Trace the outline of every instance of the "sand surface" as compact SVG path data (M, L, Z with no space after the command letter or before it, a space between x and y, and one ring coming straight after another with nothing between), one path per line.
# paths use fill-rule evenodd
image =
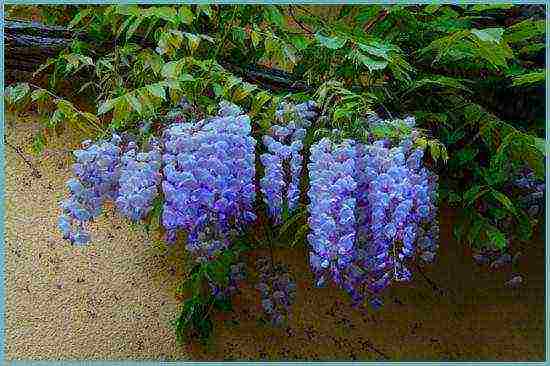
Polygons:
M475 264L464 248L451 241L452 211L443 209L441 255L433 265L424 270L441 291L434 290L429 282L416 273L414 282L389 289L384 298L386 306L366 316L351 308L342 292L333 288L312 289L305 248L278 250L275 255L287 263L298 280L298 294L293 317L287 329L275 329L258 323L259 296L247 284L242 294L237 296L235 312L216 316L214 336L210 345L177 346L169 321L176 316L178 304L173 291L186 272L183 250L179 249L166 252L152 246L146 234L134 229L109 208L92 228L93 243L85 248L73 247L62 239L57 230L58 202L66 192L64 182L70 175L68 149L75 148L82 137L75 133L66 133L49 144L45 155L39 158L30 156L30 144L37 124L31 120L20 119L15 127L6 126L7 140L22 149L43 176L37 178L14 150L6 146L5 284L6 288L6 359L139 359L218 360L300 359L305 360L511 360L538 361L544 359L544 245L540 232L520 263L525 282L519 289L508 289L503 284L509 277L509 268L494 273Z

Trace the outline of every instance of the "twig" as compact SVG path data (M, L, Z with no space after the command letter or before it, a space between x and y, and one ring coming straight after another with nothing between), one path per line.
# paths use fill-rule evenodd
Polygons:
M28 165L32 172L32 175L37 178L41 178L42 176L40 172L38 170L25 156L21 149L17 146L13 145L6 140L6 138L5 137L4 141L7 146L11 148L22 158L24 162Z
M289 5L289 10L290 16L295 23L303 30L307 33L311 35L314 34L312 30L306 27L300 20L296 19L292 5Z
M213 308L215 303L215 299L214 297L209 306L209 307L204 315L201 320L201 321L205 319L209 315Z
M384 9L380 11L376 17L371 20L365 25L364 32L367 33L379 22L383 20L387 17L388 13L389 12L385 9Z
M386 108L384 104L380 102L379 104L381 105L384 110L388 115L390 119L393 119L393 117L390 111Z
M441 295L442 295L446 292L440 288L436 283L427 276L418 263L416 263L416 267L418 271L421 275L428 283L428 284L432 287L433 291L437 292Z
M370 350L375 352L376 353L380 356L387 360L391 359L390 358L389 356L374 346L373 346L369 340L366 340L366 341L362 343Z

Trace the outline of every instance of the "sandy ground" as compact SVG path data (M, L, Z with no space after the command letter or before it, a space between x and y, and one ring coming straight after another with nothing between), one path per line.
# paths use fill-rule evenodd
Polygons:
M165 252L153 246L145 234L133 229L109 209L92 228L93 244L83 248L72 247L61 239L56 227L59 212L58 203L65 191L64 182L69 176L69 156L65 150L76 147L82 137L75 133L67 133L49 145L45 156L38 158L25 154L41 172L42 178L33 177L29 168L12 148L6 147L6 183L5 251L6 287L6 359L139 359L220 360L296 359L309 360L431 360L536 361L544 359L544 244L540 238L533 243L520 265L526 281L520 289L509 289L503 286L509 275L507 271L491 272L476 265L450 237L452 216L449 210L442 211L442 256L425 273L442 291L435 291L428 281L417 274L413 283L390 289L385 296L386 306L366 316L351 308L343 293L333 288L313 289L308 269L305 249L278 250L276 256L289 264L298 281L298 298L293 310L294 316L287 329L276 329L260 325L257 320L258 296L247 285L237 297L235 313L217 315L214 337L209 345L177 346L169 321L175 317L178 305L173 292L186 271L183 250ZM31 121L20 120L15 128L7 127L7 140L28 152L35 124Z

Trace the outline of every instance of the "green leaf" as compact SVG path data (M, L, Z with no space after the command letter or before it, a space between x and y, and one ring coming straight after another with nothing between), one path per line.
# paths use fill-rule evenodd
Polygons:
M233 97L236 102L237 102L245 98L251 94L251 93L257 89L257 86L254 85L249 83L243 83L239 85L239 86L234 92Z
M494 198L498 200L508 211L515 215L517 214L517 211L514 205L510 199L504 194L496 190L491 188L491 192Z
M499 230L495 227L491 225L487 225L486 232L487 236L491 243L495 245L498 249L504 249L506 246L506 238L504 234Z
M472 11L481 12L489 10L506 10L510 9L515 5L511 4L476 4L478 5L474 5L471 9Z
M438 11L441 6L442 5L428 5L424 8L424 12L428 13L429 14L433 14Z
M178 61L171 61L163 65L161 72L161 75L165 78L171 79L175 79L177 78L182 67L181 63Z
M370 20L374 17L378 15L378 13L384 8L380 5L370 4L368 5L361 6L360 5L358 14L355 16L354 20L359 23L361 24L365 23Z
M530 219L526 213L522 210L518 208L516 217L518 221L518 226L517 231L519 239L523 241L528 241L531 239L533 231L533 226Z
M159 83L155 83L157 84L153 84L146 86L147 89L151 94L164 100L166 100L166 96L164 87Z
M32 145L32 149L34 154L37 155L41 154L43 152L45 145L45 138L42 132L39 132L33 139Z
M358 42L357 45L360 49L372 56L376 57L381 58L388 61L390 60L390 51L394 50L394 47L374 40L372 40L367 43Z
M252 30L250 34L250 36L252 43L255 48L259 45L261 39L259 33L255 32L257 31Z
M91 7L83 10L76 14L76 15L68 25L69 30L70 29L73 28L78 24L91 12L92 8Z
M533 144L537 149L543 156L547 154L547 143L544 138L533 137Z
M481 40L477 35L473 40L478 49L474 49L478 57L479 57L485 60L494 68L498 70L502 69L506 70L508 67L507 63L507 59L513 56L512 52L508 45L503 42L499 43L498 44L492 41L485 41Z
M108 112L113 109L116 104L119 100L118 98L114 98L116 99L111 99L107 100L100 104L100 105L98 108L97 114L100 115L104 114Z
M255 94L249 114L252 117L256 116L260 111L267 101L268 101L273 97L266 91L262 91L260 92Z
M472 93L472 91L463 84L463 80L458 79L441 75L431 75L417 80L415 80L411 88L406 91L405 95L422 88L426 87L431 88L435 87L447 89L455 89L463 92Z
M302 35L295 35L290 38L293 46L300 51L304 50L308 47L310 42L309 39Z
M200 42L200 37L194 34L185 32L184 34L187 39L191 54L193 54L199 46Z
M370 70L371 72L384 69L388 66L388 62L384 60L377 60L375 59L358 52L357 55L358 60Z
M15 85L7 87L5 91L5 95L7 99L9 104L16 104L27 96L30 91L30 87L29 84L25 83L19 83Z
M129 41L132 36L138 28L143 21L145 19L142 17L136 17L134 21L128 28L126 32L126 41Z
M131 16L129 16L119 28L116 34L116 38L120 37L124 32L135 17Z
M467 30L459 30L451 34L434 40L427 46L417 51L418 54L425 59L432 58L432 65L434 65L449 54L459 43L471 33ZM435 57L433 57L433 52L437 53Z
M545 71L538 71L536 72L532 72L514 77L512 79L513 81L512 86L525 86L540 85L544 85L545 81Z
M68 117L75 114L75 108L72 103L66 100L61 99L57 99L56 106Z
M213 330L213 325L212 320L208 317L206 317L199 321L196 325L197 329L199 333L199 339L203 341L204 341L209 338Z
M459 166L463 166L468 164L473 161L479 152L477 149L470 147L466 147L462 149L455 153L455 158L457 162L458 160Z
M466 229L468 233L467 236L467 240L470 245L474 244L475 242L479 240L479 237L484 223L482 219L481 219L479 215L475 215L470 223L470 226Z
M279 237L280 237L288 231L290 227L298 221L303 218L307 215L307 210L305 209L301 209L290 218L290 219L286 220L279 230Z
M284 44L283 47L283 56L284 54L286 60L292 65L295 65L297 62L297 57L292 46L288 45L289 44Z
M435 161L437 161L439 158L441 154L441 152L440 145L437 143L433 141L429 141L428 144L428 145L430 149L430 154Z
M181 5L179 8L178 12L178 16L180 21L185 24L190 24L192 23L194 19L194 15L187 5Z
M82 112L81 115L83 117L91 124L94 125L99 126L100 122L99 118L95 115L88 112Z
M184 39L184 35L183 32L175 30L169 30L171 31L161 33L158 43L157 51L160 55L167 54L172 57L175 53L181 46Z
M322 45L330 49L336 50L342 48L346 42L346 38L341 38L334 36L330 37L326 37L320 34L321 33L316 33L315 36L316 40Z
M265 39L265 49L267 53L271 55L275 55L280 52L279 43L274 37L269 37Z
M37 76L42 72L48 68L50 66L54 64L56 64L57 60L54 58L49 58L44 64L40 65L40 66L32 75L33 78Z
M224 94L224 90L222 86L220 84L216 83L214 84L213 85L213 90L216 96L217 97L219 98L223 96Z
M244 41L246 37L246 34L244 30L240 28L233 28L232 31L232 39L240 46L244 46Z
M283 15L277 7L273 5L271 5L265 7L268 20L273 24L277 25L279 27L283 27L284 25L284 19Z
M140 6L134 5L118 5L120 6L116 6L116 13L122 15L140 16L140 12L144 11L145 9L138 7Z
M307 234L309 231L309 225L305 224L306 225L302 225L296 232L294 236L294 239L290 245L290 247L295 247L298 243L301 240L305 239Z
M497 44L501 42L504 31L504 29L502 28L488 28L484 29L472 29L471 32L478 37L481 41L488 42L497 43Z
M176 10L172 7L163 6L161 7L155 7L154 10L155 15L160 18L166 21L175 24L176 26L179 22L178 14Z
M34 102L42 102L48 99L49 95L47 91L47 90L39 88L39 89L34 90L31 94L31 100Z
M228 277L226 271L224 267L220 261L214 261L207 264L205 268L206 273L210 279L219 285L223 286L227 286L229 278Z
M448 201L450 204L459 203L462 201L462 197L460 195L453 191L451 191L450 193L449 191Z
M527 19L511 26L507 28L505 36L507 41L511 43L522 43L530 41L533 37L538 37L540 38L544 36L546 24L545 20L537 20Z
M465 131L461 129L460 130L456 130L451 133L448 139L448 143L451 144L453 144L465 137Z
M64 116L63 112L59 109L56 109L49 120L47 124L47 127L51 129L53 129L61 123L64 117Z
M464 233L464 227L463 223L458 223L460 224L455 224L453 228L453 236L458 243L460 243L462 239L462 237Z
M474 185L476 186L473 186L465 192L464 191L463 198L464 203L465 201L465 206L469 206L476 200L489 191L488 189L482 189L482 187L478 185Z
M532 44L529 44L521 48L518 52L520 55L527 56L533 55L537 54L542 51L545 50L546 46L544 43L536 43Z

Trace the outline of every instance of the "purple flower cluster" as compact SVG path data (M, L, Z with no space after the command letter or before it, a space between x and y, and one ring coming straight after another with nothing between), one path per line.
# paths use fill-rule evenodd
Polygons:
M70 191L70 196L60 204L63 212L59 219L58 224L64 238L77 245L87 244L90 240L90 235L83 224L90 221L101 213L102 205L106 199L114 199L117 191L119 172L119 163L121 151L120 145L122 141L118 135L113 135L110 141L100 141L94 144L88 140L82 143L82 149L74 151L76 162L72 167L75 177L67 181L67 185Z
M288 269L281 264L272 264L268 258L262 257L255 262L259 273L260 281L256 287L259 291L261 296L261 305L264 312L272 324L278 326L282 325L288 318L290 314L289 309L294 302L296 293L296 286L289 274Z
M310 188L308 194L310 200L309 211L310 215L309 222L311 232L308 236L308 240L311 245L310 262L316 278L316 285L321 286L330 276L338 285L342 284L342 272L352 263L355 250L356 222L355 212L356 208L355 191L357 187L355 158L356 152L355 143L350 140L344 140L339 146L326 138L311 147L311 161L308 166L310 178Z
M356 143L350 140L345 140L339 144L324 139L311 147L309 206L311 232L308 237L311 246L310 261L318 285L322 285L329 275L336 284L342 287L349 293L356 304L379 293L393 281L409 281L412 275L406 264L418 254L424 261L431 262L438 246L439 230L437 223L437 177L422 166L423 150L415 148L411 139L402 140L396 147L388 140L374 141L368 144Z
M163 157L165 180L162 184L165 200L162 222L167 232L167 241L172 242L176 239L176 230L181 229L187 232L188 249L199 258L211 258L213 248L224 247L231 230L256 219L253 209L253 203L255 199L255 141L250 135L251 129L249 116L243 114L237 115L238 110L222 103L219 115L194 123L174 123L166 129L163 136L165 151Z
M544 181L537 179L534 172L529 167L524 167L519 173L517 178L512 182L513 186L521 191L522 195L519 201L522 208L526 209L527 213L531 218L535 218L543 212L544 208L544 199L545 185Z
M438 207L436 203L438 199L438 176L432 172L426 169L422 169L421 171L426 174L426 179L428 183L428 191L429 196L427 205L429 206L429 214L419 222L417 238L419 256L424 262L431 263L434 259L439 246L440 236L440 229L438 213Z
M429 261L433 260L437 246L438 229L423 231L421 225L433 221L436 217L436 207L434 198L435 176L422 167L423 149L413 149L411 140L404 140L400 146L391 147L388 141L377 141L370 145L363 146L359 165L365 173L362 181L359 199L364 215L360 220L359 246L363 251L361 256L363 267L367 273L367 288L373 293L377 293L393 281L409 281L412 275L406 264L416 253L421 253L422 257Z
M264 136L263 141L268 151L267 153L261 155L260 159L264 167L265 171L264 177L260 181L260 186L261 190L264 195L264 200L268 207L269 215L277 225L282 222L283 208L286 206L290 215L298 206L300 195L300 182L303 158L301 152L303 145L303 140L306 134L306 130L297 126L293 122L285 126L275 125L271 127L271 134Z
M159 141L152 137L149 142L149 152L138 152L135 143L130 143L127 151L122 155L121 162L118 196L115 202L118 209L124 216L134 221L138 221L144 218L148 214L152 207L152 203L154 199L158 194L158 188L162 178L160 173L161 163L161 147Z

